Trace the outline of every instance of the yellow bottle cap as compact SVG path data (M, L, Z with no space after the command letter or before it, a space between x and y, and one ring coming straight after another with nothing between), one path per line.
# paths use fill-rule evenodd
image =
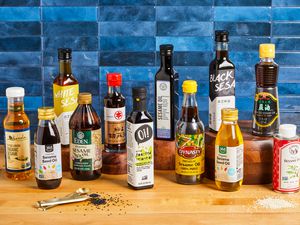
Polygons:
M83 93L79 93L78 98L78 104L91 104L92 102L92 97L91 93L85 92L81 92Z
M38 109L38 119L41 120L53 120L56 116L54 110L54 108L52 107L41 107L39 108Z
M238 109L234 108L223 108L221 111L221 117L222 121L237 121L238 119Z
M273 44L260 44L259 47L259 57L262 58L275 58L275 45Z
M196 93L197 91L197 82L194 80L185 80L182 85L182 89L184 93Z

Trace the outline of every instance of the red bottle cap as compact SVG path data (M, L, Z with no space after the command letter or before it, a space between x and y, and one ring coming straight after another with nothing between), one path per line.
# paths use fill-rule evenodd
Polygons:
M110 86L121 86L122 82L122 74L120 73L108 73L107 76L107 85Z

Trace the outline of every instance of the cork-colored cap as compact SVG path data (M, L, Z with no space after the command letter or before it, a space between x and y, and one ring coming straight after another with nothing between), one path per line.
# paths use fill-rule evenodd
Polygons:
M222 121L237 121L238 119L238 109L234 108L225 108L221 110L221 117Z
M92 97L91 93L85 92L81 93L79 93L78 98L78 104L91 104L92 102Z
M52 107L41 107L39 108L38 109L38 119L41 120L53 120L56 116L54 110L54 108Z

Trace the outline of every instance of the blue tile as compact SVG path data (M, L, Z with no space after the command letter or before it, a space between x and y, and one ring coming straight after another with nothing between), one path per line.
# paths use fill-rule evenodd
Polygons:
M97 6L99 2L99 0L70 0L41 0L43 6Z
M154 6L104 6L99 8L100 12L99 14L100 20L101 21L155 21L155 10Z
M270 43L270 38L244 37L229 37L229 50L232 51L258 51L259 49L259 45L262 43Z
M273 22L272 30L273 36L299 36L300 34L300 23L279 23L275 22L274 24Z
M141 52L100 52L100 65L103 66L154 66L155 60L155 55L154 53L146 52L147 53Z
M236 82L235 93L236 94L236 98L245 97L254 97L256 86L255 82ZM236 76L238 76L237 73Z
M70 48L74 51L97 51L98 49L98 39L95 35L95 37L70 37L54 36L52 37L51 36L43 38L44 50L48 51L52 51L62 47L65 48Z
M255 77L255 65L253 64L254 65L242 66L236 66L235 70L235 74L236 82L255 82L256 78ZM259 59L257 59L257 62L259 62Z
M72 62L74 65L89 66L98 66L98 52L73 52L72 55ZM51 52L45 51L47 52L43 52L43 65L46 66L51 66L56 65L58 64L57 55L57 51L53 52L52 50Z
M13 81L2 83L0 83L0 96L5 96L5 92L6 88L11 87L17 86L24 87L26 96L42 96L43 92L42 86L40 81L34 81L28 82L28 81L24 79L25 80L15 80L12 82Z
M276 61L279 65L290 66L300 66L300 53L296 52L295 53L291 52L292 53L276 53Z
M299 82L299 76L300 66L298 67L285 67L280 65L278 81L282 83L285 82ZM277 60L276 58L275 61Z
M39 6L40 4L40 0L0 0L0 7L3 6Z
M3 82L11 82L12 80L17 81L21 80L20 81L24 80L29 81L41 81L42 79L42 75L41 68L39 67L0 67L0 80Z
M1 7L0 10L0 21L39 21L40 19L39 7Z
M27 90L25 90L25 97L24 101L25 109L26 112L30 110L36 110L37 108L42 106L42 97L40 96L26 96L27 92ZM4 110L7 109L7 98L5 97L0 97L0 109Z
M300 95L300 85L299 81L296 83L290 83L292 82L286 83L279 83L278 85L278 89L279 95Z
M159 6L157 7L156 8L156 15L157 21L176 21L180 22L185 21L212 21L213 17L213 11L212 7L208 7L190 6Z
M272 9L273 15L273 21L300 21L300 8L274 8Z
M218 30L224 29L229 31L229 35L232 36L270 36L271 32L271 24L269 23L255 22L215 22L215 29Z
M40 51L41 49L41 38L39 37L7 37L5 38L0 38L0 51Z
M212 6L213 4L213 0L187 0L157 0L157 5L175 6L184 6L188 5L193 6Z
M213 23L211 22L157 22L157 36L211 36L213 32Z
M284 112L280 112L280 116L281 124L288 123L289 123L290 125L291 121L293 121L293 123L298 125L299 128L300 122L300 112L286 112L282 111ZM299 133L299 129L298 127L297 133Z
M172 43L174 46L174 50L177 51L211 51L213 48L213 42L212 37L156 37L156 50L159 51L159 47L161 44L165 44Z
M179 74L179 79L181 84L184 80L190 79L188 80L196 80L199 82L208 82L209 76L209 70L208 66L176 66L176 70Z
M256 6L254 7L261 6L271 6L272 2L272 0L215 0L214 5L217 6Z
M137 0L139 1L135 0L99 0L99 4L102 5L113 5L111 6L120 5L155 5L156 0Z
M258 51L256 52L231 52L230 51L229 56L231 60L235 65L236 67L239 66L254 66L259 60L259 58Z
M155 22L138 22L134 21L132 22L100 22L100 36L154 36L155 34Z
M272 0L272 5L275 6L300 6L300 1L298 0Z
M47 22L43 23L43 32L44 36L53 36L54 33L55 35L56 36L97 36L98 34L98 23L94 22Z
M0 52L0 66L40 66L41 62L41 53L35 52Z
M269 21L271 17L271 9L266 7L214 7L215 11L214 16L215 21L235 21L239 22L246 21Z
M276 46L276 51L299 51L300 49L300 39L298 38L288 38L284 37L286 38L272 38L272 44L273 42Z
M46 22L53 21L97 21L97 8L93 7L43 7L42 10L42 17L43 21L48 21Z
M174 55L174 65L177 66L205 66L209 65L209 64L212 59L212 53L210 52L175 52Z
M100 40L100 50L103 51L120 52L127 51L144 52L151 51L155 51L155 38L153 37L101 37Z
M40 35L41 33L41 26L40 22L0 22L0 35L1 37L8 36L27 36L31 35L33 36Z

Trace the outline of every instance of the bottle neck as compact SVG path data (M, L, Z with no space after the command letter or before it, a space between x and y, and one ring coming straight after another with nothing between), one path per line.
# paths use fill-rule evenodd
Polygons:
M273 60L275 59L271 58L265 57L267 58L262 58L261 57L260 62L265 63L272 63L275 61Z
M197 93L184 93L183 107L197 107L196 94Z
M133 103L133 111L147 111L147 107L146 103L147 105L146 99L142 99L139 101L134 100Z
M219 59L228 58L228 42L216 42L216 58Z
M108 86L108 93L111 94L116 93L120 93L120 86Z
M223 120L222 123L226 125L236 125L237 123L237 121L231 121Z
M62 75L67 75L72 74L71 61L72 60L59 60L59 74Z
M9 97L8 100L8 111L11 112L23 112L24 110L24 97Z
M54 120L52 119L39 119L38 126L45 127L47 127L51 125L52 124L54 124Z
M169 71L173 68L173 64L172 55L161 55L161 69L166 70L164 71Z

